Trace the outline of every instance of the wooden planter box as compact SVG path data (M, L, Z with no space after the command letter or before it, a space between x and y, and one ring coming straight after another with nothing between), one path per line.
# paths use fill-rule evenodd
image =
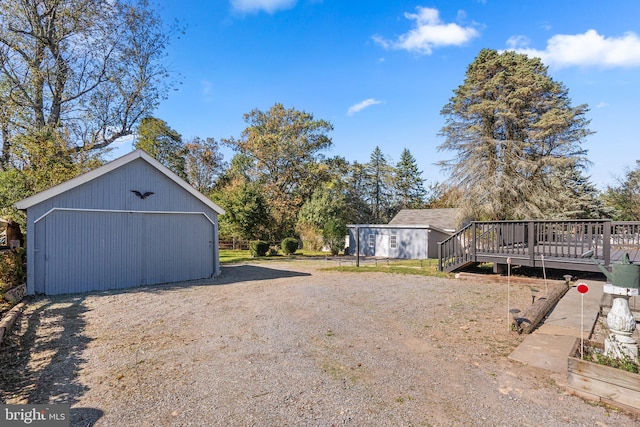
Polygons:
M640 414L640 375L619 369L580 359L580 339L577 339L568 359L567 385L569 389L585 399L602 402L636 414ZM602 348L602 344L585 341L585 345L593 346Z

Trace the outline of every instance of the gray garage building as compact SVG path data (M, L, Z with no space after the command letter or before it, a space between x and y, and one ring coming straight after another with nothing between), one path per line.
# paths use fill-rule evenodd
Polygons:
M218 246L218 216L225 211L146 153L138 149L96 169L16 203L16 208L27 211L27 294L41 293L50 295L124 288L213 277L220 273Z

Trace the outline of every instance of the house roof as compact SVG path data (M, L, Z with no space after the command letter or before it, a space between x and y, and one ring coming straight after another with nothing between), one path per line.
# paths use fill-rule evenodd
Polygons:
M225 213L224 209L216 204L181 178L148 154L142 150L135 150L104 165L29 197L15 203L17 209L24 210L95 179L129 163L137 159L141 159L145 161L216 212L221 215Z
M430 226L447 231L454 231L457 229L456 224L456 220L460 210L456 208L441 208L439 209L402 209L389 223L389 225L398 226Z

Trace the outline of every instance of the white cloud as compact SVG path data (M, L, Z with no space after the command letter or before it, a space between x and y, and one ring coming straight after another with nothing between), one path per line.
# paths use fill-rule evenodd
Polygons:
M421 54L430 55L434 48L453 45L456 46L464 44L473 38L479 36L479 32L474 27L463 27L454 23L443 23L440 19L438 9L417 6L417 14L405 13L404 17L414 22L414 27L406 33L401 35L395 40L389 40L377 35L372 37L375 42L387 49L405 50ZM465 16L462 11L458 16Z
M596 108L604 108L609 106L610 105L606 102L601 102L596 105Z
M523 35L519 35L515 36L511 36L507 41L507 45L511 50L526 49L528 46L530 42L529 38Z
M380 104L383 102L382 101L374 99L375 98L370 98L361 102L350 107L347 112L347 115L351 116L356 113L364 109L374 105Z
M234 9L241 12L246 12L250 13L255 12L264 11L271 14L276 11L290 8L294 6L297 0L231 0L231 4Z
M511 37L507 43L513 50L534 57L540 57L545 64L557 68L565 68L573 66L581 66L585 67L594 66L605 68L628 67L640 67L640 38L634 32L627 32L623 36L607 38L592 29L583 34L571 35L556 35L548 39L546 50L538 50L528 47L528 42L522 43L523 39Z

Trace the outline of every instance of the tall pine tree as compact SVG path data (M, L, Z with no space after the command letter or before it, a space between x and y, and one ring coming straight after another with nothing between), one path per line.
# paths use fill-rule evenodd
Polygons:
M422 173L418 168L416 160L409 150L405 148L402 152L400 159L395 168L395 195L397 202L397 209L416 209L423 208L425 203L426 190L424 186L424 180L421 175Z
M365 167L365 178L366 182L365 186L367 194L367 200L371 210L373 223L385 223L389 221L395 212L393 210L393 198L392 193L394 174L393 167L389 164L389 160L377 145L371 155L370 160Z
M588 110L586 105L572 106L565 86L553 80L539 58L530 58L522 54L484 49L467 69L465 82L454 91L454 95L441 112L447 121L440 134L447 139L438 148L455 153L455 158L439 163L450 174L450 183L464 192L461 205L468 219L496 220L550 217L563 210L564 186L555 178L559 171L570 166L584 164L586 151L580 145L590 133L588 127L589 122L584 116Z

